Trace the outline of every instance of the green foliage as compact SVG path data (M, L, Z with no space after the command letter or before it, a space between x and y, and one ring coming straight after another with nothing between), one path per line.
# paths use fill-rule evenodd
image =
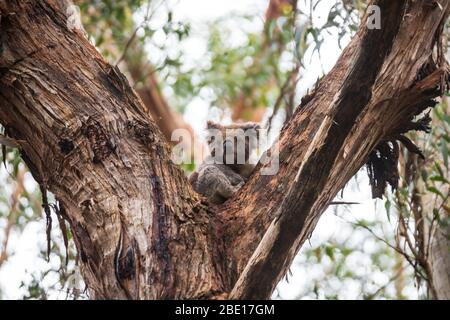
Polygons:
M187 69L183 66L177 66L167 69L167 77L175 80L169 84L174 91L175 103L179 106L185 106L195 97L202 96L215 106L224 109L232 109L239 105L256 108L261 107L265 108L273 106L283 84L288 78L307 46L304 41L300 46L302 53L295 55L295 49L299 47L295 45L295 33L292 19L288 19L284 16L272 21L265 26L265 32L258 31L239 34L241 39L238 43L229 41L236 36L236 25L242 26L259 24L258 16L239 16L235 15L221 18L206 25L204 29L208 30L208 41L205 55L199 58L195 66ZM304 37L302 32L300 37Z
M269 105L269 97L274 97L276 93L271 82L275 81L279 83L283 81L286 75L279 71L279 62L280 56L274 49L263 48L268 45L260 34L246 34L247 38L243 44L238 46L227 44L227 39L231 38L231 30L223 29L226 27L216 22L210 25L210 34L208 44L208 62L205 68L198 70L193 70L200 80L196 88L192 91L194 95L199 93L201 89L206 87L212 89L215 99L212 104L226 108L230 108L243 95L253 97L245 101L250 103L255 107L261 105L265 106ZM242 19L250 19L245 17Z
M431 134L424 138L422 143L424 147L427 160L422 167L422 171L421 178L426 187L426 189L434 195L436 204L435 209L442 210L442 207L447 205L450 194L449 192L450 186L449 165L448 161L450 144L449 131L450 133L450 117L447 113L449 108L447 100L445 100L433 110L433 125Z
M98 48L103 46L102 54L107 57L117 54L116 50L108 48L112 39L116 42L121 43L126 42L130 31L132 31L134 25L133 16L133 12L140 8L144 1L140 0L111 0L107 1L95 1L89 2L85 1L80 4L81 14L83 24L87 32L94 40Z
M394 287L397 274L402 273L407 274L407 271L397 265L397 259L396 252L367 234L362 233L355 228L351 234L352 227L349 225L339 230L350 234L345 241L334 237L314 248L303 248L296 266L302 269L304 274L308 274L308 279L301 289L297 297L299 299L309 298L318 299L352 299L356 298L367 299L396 299L400 298ZM383 226L381 221L370 223L375 230L379 230ZM358 240L354 241L356 236Z

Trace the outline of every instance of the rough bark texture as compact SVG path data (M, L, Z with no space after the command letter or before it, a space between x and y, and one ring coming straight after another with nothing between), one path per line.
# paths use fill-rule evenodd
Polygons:
M170 161L169 150L154 122L149 118L136 94L131 90L124 76L105 62L92 45L77 31L71 32L66 25L66 18L57 1L0 1L1 26L0 89L0 120L11 137L26 141L21 147L23 157L38 183L55 194L62 207L62 214L70 223L80 257L83 274L93 298L191 298L208 297L223 289L219 257L221 253L216 236L214 221L188 184L183 172Z
M412 183L414 187L411 199L411 205L414 221L413 240L405 240L408 246L411 242L413 247L412 253L418 265L422 268L426 278L430 296L435 299L446 300L450 300L450 227L447 222L448 216L446 201L427 190L427 187L422 178L422 174L423 170L428 171L435 162L443 162L442 156L439 151L431 155L424 161L415 156L408 153L405 162L405 169L403 187L405 188ZM450 187L445 184L439 188L441 193L445 195L450 195ZM404 214L408 217L408 211ZM406 220L403 216L399 218ZM402 237L408 237L407 234Z
M448 0L432 5L430 1L375 1L382 8L382 30L367 30L364 24L344 52L335 67L312 94L306 97L282 132L279 142L280 172L274 176L262 176L258 171L237 196L220 207L208 206L193 192L181 170L171 163L168 147L154 122L144 110L141 101L118 70L107 64L81 33L69 30L59 1L0 1L0 121L6 128L9 136L20 141L23 158L41 187L54 193L61 205L61 214L69 221L80 256L83 273L93 298L211 298L219 293L232 291L231 298L268 298L302 244L310 235L321 214L334 196L369 158L373 150L382 143L399 139L404 132L415 128L412 118L434 103L432 99L440 94L448 74L442 55L432 56L450 7ZM378 179L382 186L391 179Z
M439 88L444 86L440 79L446 76L447 68L441 56L432 58L433 49L440 40L440 32L448 14L449 2L441 2L443 10L432 5L427 1L377 1L382 13L382 30L367 30L363 26L342 54L336 65L310 96L305 97L290 122L283 128L279 141L280 172L275 176L262 176L256 174L237 198L227 202L220 214L225 221L230 278L232 282L240 277L231 297L268 298L276 285L286 271L303 242L310 236L321 214L334 196L368 159L372 151L381 143L389 140L412 126L411 119L427 107L434 105L433 98L439 95Z

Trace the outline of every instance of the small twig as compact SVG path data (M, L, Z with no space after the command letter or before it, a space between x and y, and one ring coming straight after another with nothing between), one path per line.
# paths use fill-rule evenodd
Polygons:
M412 262L412 257L411 257L405 252L399 248L395 246L394 246L384 239L379 236L372 230L368 227L364 225L356 223L351 223L354 225L358 227L361 227L365 229L371 233L376 239L384 243L389 247L406 258L411 265L416 269L416 267ZM422 278L426 279L426 277L424 277Z
M147 23L151 16L150 15L150 7L151 1L149 0L147 4L146 15L143 21L136 27L131 36L128 40L122 53L118 60L116 61L115 66L119 66L117 65L124 59L127 52L130 46L134 40L136 36L139 29L143 27L143 25Z
M399 222L404 231L404 233L403 234L399 234L406 240L406 243L416 259L419 259L420 257L419 253L417 252L416 248L413 243L408 233L408 228L405 223L403 215L400 212L399 221Z
M131 44L135 38L138 30L142 27L142 24L135 28L135 29L132 35L128 40L122 53L118 60L116 61L115 66L119 66L117 65L124 59L127 52Z
M272 113L268 120L267 128L267 132L270 132L274 116L276 115L282 102L284 97L287 93L289 88L289 85L292 80L293 75L295 75L298 73L299 65L297 65L291 72L289 75L281 88L280 93L275 102Z
M26 142L23 140L18 140L10 138L0 134L0 145L3 145L12 148L19 148L22 146L20 145Z
M40 188L42 196L42 206L43 206L46 217L46 227L47 247L47 261L50 261L51 243L51 237L52 221L50 207L48 201L46 186L40 185Z
M329 205L358 205L362 203L357 202L353 202L337 201L333 201L332 203L331 201Z

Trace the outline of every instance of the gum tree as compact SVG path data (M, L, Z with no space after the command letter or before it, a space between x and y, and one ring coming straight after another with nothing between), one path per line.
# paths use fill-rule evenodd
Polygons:
M171 162L168 144L138 97L119 70L106 62L80 31L67 25L66 3L59 1L12 1L0 0L0 122L5 128L5 134L18 145L23 159L43 191L44 209L50 214L45 190L51 191L58 201L57 215L69 223L80 258L82 273L93 298L153 299L158 298L268 298L331 200L360 167L368 162L374 195L380 196L388 183L396 187L398 179L397 165L400 143L416 154L420 150L403 134L412 130L425 130L428 118L415 118L433 105L447 87L448 67L442 53L442 31L450 9L450 1L373 1L381 10L380 29L367 28L367 16L332 70L302 102L282 130L278 143L280 170L276 175L262 176L260 165L244 188L232 199L220 206L210 206L193 191L182 171Z

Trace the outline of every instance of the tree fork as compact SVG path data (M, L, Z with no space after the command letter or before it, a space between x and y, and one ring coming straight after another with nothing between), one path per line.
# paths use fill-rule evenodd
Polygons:
M63 217L69 221L81 261L82 272L93 298L150 299L212 298L232 291L231 298L268 298L302 244L309 236L321 214L338 191L368 160L372 151L383 142L404 133L412 118L427 107L446 85L447 66L441 55L433 56L433 49L440 44L440 35L449 11L450 0L440 2L440 6L430 6L428 1L374 1L382 10L382 30L367 30L363 23L333 69L304 101L283 129L279 139L280 172L273 176L262 176L258 170L236 196L221 206L209 206L192 190L182 171L170 162L170 151L155 123L145 112L140 100L117 69L109 66L82 34L67 28L64 8L59 1L0 1L0 122L7 128L8 135L20 145L23 157L37 182L53 193L61 204Z

